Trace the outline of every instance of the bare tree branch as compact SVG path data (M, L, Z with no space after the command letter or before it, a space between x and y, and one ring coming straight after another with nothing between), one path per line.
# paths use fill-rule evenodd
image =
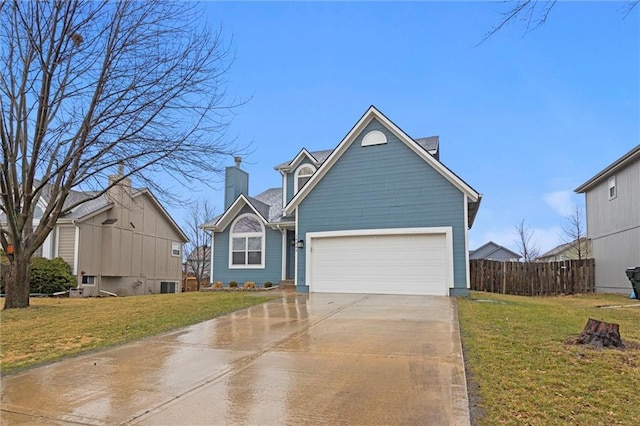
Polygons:
M211 248L211 236L200 226L214 219L215 210L206 200L202 202L195 202L191 205L188 219L183 228L189 240L185 245L184 253L187 272L196 277L198 291L203 282L210 274Z
M499 22L488 31L482 38L478 45L482 44L507 25L516 22L520 23L525 27L524 35L539 28L541 26L546 23L550 13L556 4L558 0L506 0L502 3L511 4L510 8L504 12L500 12L502 16ZM640 0L626 0L622 9L623 15L625 19L640 2Z
M10 268L19 257L23 266L44 241L62 213L103 194L108 190L108 176L114 174L119 163L126 165L124 175L151 189L163 200L179 198L166 187L168 180L188 187L194 181L206 183L223 172L223 160L239 151L226 135L236 102L227 98L225 77L233 60L232 47L222 39L222 31L204 26L200 18L202 14L195 3L152 1L95 2L89 1L22 2L17 0L0 2L0 109L0 138L2 153L0 176L0 241L5 249L11 244L14 250ZM93 196L68 202L72 190L92 191ZM34 226L33 213L38 202L45 204L43 218ZM21 277L28 277L28 270L19 272ZM17 285L28 290L28 282ZM13 304L14 296L8 296L7 301Z
M568 251L573 254L579 260L590 258L591 254L590 243L587 237L583 211L581 207L576 204L572 213L567 219L566 223L562 227L563 233L562 237L565 244L570 244Z
M525 221L524 219L515 227L518 239L514 240L518 247L519 253L525 262L530 262L535 260L539 256L540 252L539 247L534 239L534 232L525 225Z

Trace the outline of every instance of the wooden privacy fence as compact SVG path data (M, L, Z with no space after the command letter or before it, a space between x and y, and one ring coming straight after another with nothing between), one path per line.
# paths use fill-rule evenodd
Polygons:
M487 260L470 260L470 278L471 290L483 291L506 294L534 296L591 293L595 291L595 259L585 259L583 260L570 260L555 262L503 262Z

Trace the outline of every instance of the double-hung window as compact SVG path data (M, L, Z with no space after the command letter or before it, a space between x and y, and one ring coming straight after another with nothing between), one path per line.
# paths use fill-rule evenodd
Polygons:
M236 219L236 221L232 224L230 234L230 251L229 268L264 268L264 251L265 229L258 217L252 214L244 214Z

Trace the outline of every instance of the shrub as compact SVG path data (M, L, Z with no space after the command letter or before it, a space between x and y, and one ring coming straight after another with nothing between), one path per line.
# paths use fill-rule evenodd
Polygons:
M232 288L237 288L238 284L236 281L232 281L229 283L229 287Z
M223 287L223 283L219 281L217 281L216 283L215 281L213 288L218 289L222 289Z
M255 283L250 281L248 281L244 283L244 288L247 289L255 289Z
M71 272L71 268L62 258L58 257L51 260L38 257L31 260L31 269L30 292L37 293L51 294L55 292L64 291L76 285L76 281Z
M273 283L269 281L268 281L263 284L264 289L265 288L271 288L273 285Z

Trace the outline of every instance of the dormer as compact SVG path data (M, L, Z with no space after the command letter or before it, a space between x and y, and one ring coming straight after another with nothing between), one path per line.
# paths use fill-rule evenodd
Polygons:
M283 180L282 184L283 192L283 206L290 201L293 197L305 184L328 157L332 150L317 151L311 152L303 149L290 161L279 165L274 168L281 173Z

